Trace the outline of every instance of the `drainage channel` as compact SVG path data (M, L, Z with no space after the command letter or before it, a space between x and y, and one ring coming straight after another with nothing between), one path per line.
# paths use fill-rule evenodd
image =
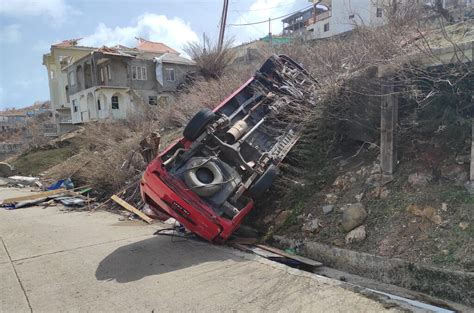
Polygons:
M275 248L263 245L239 244L231 244L231 246L240 250L257 255L282 264L320 276L335 279L341 281L341 286L364 295L368 297L381 302L388 306L396 306L414 312L426 312L447 313L461 311L469 311L467 307L435 298L421 293L415 292L399 287L380 282L344 272L327 267L321 263L307 258L291 254Z

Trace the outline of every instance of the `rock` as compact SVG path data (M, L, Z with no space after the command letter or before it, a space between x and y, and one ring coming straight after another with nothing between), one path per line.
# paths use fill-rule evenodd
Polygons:
M381 173L381 168L380 164L376 163L377 164L374 164L373 168L372 166L371 174L376 174Z
M362 193L355 195L355 198L357 202L361 202L362 199L364 195L364 193Z
M428 206L424 208L420 208L419 206L412 204L407 207L407 211L412 214L418 216L424 217L431 221L432 222L440 226L443 222L441 217L432 206Z
M441 210L447 212L448 210L448 208L447 203L442 203L441 208Z
M351 205L344 209L343 213L342 224L343 227L346 232L350 231L363 223L367 217L367 213L361 203L357 203Z
M417 173L413 173L408 176L408 183L409 183L413 186L425 186L430 182L432 181L433 177L430 173L424 172L415 172Z
M315 218L314 218L305 223L302 227L302 231L306 233L313 233L319 230L321 226L319 219Z
M469 227L469 223L467 222L460 222L459 225L459 227L463 230L467 229Z
M348 244L355 242L359 242L365 240L366 236L366 233L365 226L362 225L352 230L346 235L345 239L345 243Z
M341 238L336 238L338 239L334 239L332 242L332 244L336 246L341 247L345 245L345 240Z
M384 188L383 187L380 191L379 196L380 199L386 199L389 195L390 191L388 189Z
M327 194L325 195L326 199L326 202L330 204L334 204L337 200L337 195L330 193L331 194Z
M468 182L468 172L466 167L461 165L450 165L442 168L441 169L441 175L451 181L453 181L456 185L460 185L461 187L467 180Z
M13 175L13 167L9 164L4 162L0 162L0 177L9 177Z
M323 212L324 214L328 214L333 211L334 207L334 205L330 204L328 205L326 205L322 207Z
M291 212L289 210L285 210L278 214L279 215L275 218L275 222L274 223L276 227L279 227L283 225L290 215Z

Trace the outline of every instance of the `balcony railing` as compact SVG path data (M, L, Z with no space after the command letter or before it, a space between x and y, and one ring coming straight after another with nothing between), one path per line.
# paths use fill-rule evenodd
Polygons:
M330 10L326 11L316 15L317 16L313 16L306 21L306 26L311 25L319 21L321 21L331 17L332 16L332 12L333 11Z

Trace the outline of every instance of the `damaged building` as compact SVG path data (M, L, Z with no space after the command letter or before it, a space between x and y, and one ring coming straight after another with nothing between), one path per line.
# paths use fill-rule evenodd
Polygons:
M68 120L71 124L75 124L104 119L123 119L139 105L155 106L159 104L166 104L173 95L179 85L183 83L187 73L194 70L194 65L193 61L180 56L178 52L162 43L149 41L138 37L137 48L131 48L120 45L112 47L88 48L86 53L81 56L67 58L67 63L62 64L60 77L64 80L62 89L55 92L61 95L62 105L52 105L56 110L61 112L61 120ZM55 94L51 93L51 99L56 98Z

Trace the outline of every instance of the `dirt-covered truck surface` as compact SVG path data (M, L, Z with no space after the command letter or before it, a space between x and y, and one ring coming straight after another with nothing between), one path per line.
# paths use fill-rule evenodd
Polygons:
M169 146L149 164L141 182L141 191L143 199L158 215L175 218L186 228L204 239L214 242L224 242L241 225L243 218L253 209L254 201L268 189L278 174L278 166L298 140L301 124L301 106L315 105L314 97L316 82L302 67L285 55L274 55L265 62L255 75L213 110L203 109L192 118L184 129L182 138Z

